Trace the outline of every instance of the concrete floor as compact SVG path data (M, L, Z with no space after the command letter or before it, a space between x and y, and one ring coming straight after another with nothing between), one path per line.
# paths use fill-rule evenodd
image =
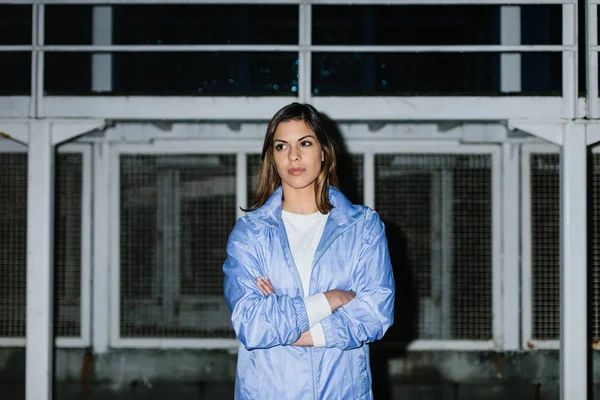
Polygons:
M106 387L94 386L91 390L85 391L79 386L75 384L57 384L54 400L161 400L166 399L189 400L233 400L233 383L187 384L176 384L168 383L148 385L141 382L125 387ZM494 385L449 385L443 384L423 385L397 384L392 386L390 393L374 398L378 400L523 400L559 400L557 387ZM0 383L0 400L25 400L25 391L22 385ZM597 394L593 399L600 399Z

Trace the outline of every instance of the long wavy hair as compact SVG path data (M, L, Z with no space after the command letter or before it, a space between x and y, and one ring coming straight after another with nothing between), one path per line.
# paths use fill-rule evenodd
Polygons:
M323 161L321 165L321 170L315 181L315 197L318 210L324 215L334 209L328 198L330 186L340 187L336 171L336 144L328 137L323 120L319 112L311 105L294 102L282 108L273 116L268 125L264 141L257 184L254 193L254 201L252 207L243 211L253 211L262 206L281 184L281 178L278 174L273 155L275 133L280 123L291 121L303 121L310 130L314 133L322 148L323 156Z

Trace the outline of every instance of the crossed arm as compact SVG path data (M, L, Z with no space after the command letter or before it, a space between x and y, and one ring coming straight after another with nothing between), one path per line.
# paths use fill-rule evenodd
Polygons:
M256 239L244 220L240 218L229 239L227 249L228 257L223 266L224 278L224 294L232 314L233 327L242 344L248 349L267 348L286 345L313 346L314 342L310 333L311 325L304 299L300 296L292 296L274 293L273 286L264 280L260 281L256 278L263 276L261 265L264 261L260 257ZM350 349L380 339L393 322L394 282L383 224L375 213L367 216L364 230L365 234L359 252L358 261L353 274L353 293L336 290L323 292L333 313L320 322L327 348Z
M354 299L356 295L354 292L335 289L334 290L330 290L323 293L328 301L332 313L339 308L344 306ZM261 292L266 296L276 293L268 277L263 278L257 276L256 283ZM312 336L309 329L301 334L300 338L291 345L297 346L310 347L314 345Z

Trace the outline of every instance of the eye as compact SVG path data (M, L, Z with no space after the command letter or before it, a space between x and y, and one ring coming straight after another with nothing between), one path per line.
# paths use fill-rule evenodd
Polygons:
M276 151L280 151L284 149L285 148L285 144L280 143L275 145L275 149Z
M302 141L300 145L302 146L300 147L307 147L312 145L312 142L311 141L305 140L306 141Z

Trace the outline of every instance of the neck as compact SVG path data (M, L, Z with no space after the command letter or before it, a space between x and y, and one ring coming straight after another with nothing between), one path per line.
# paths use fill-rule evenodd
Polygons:
M285 211L296 214L303 214L305 215L312 214L318 211L315 195L314 184L302 189L296 189L283 185L283 196L284 200L282 206Z

